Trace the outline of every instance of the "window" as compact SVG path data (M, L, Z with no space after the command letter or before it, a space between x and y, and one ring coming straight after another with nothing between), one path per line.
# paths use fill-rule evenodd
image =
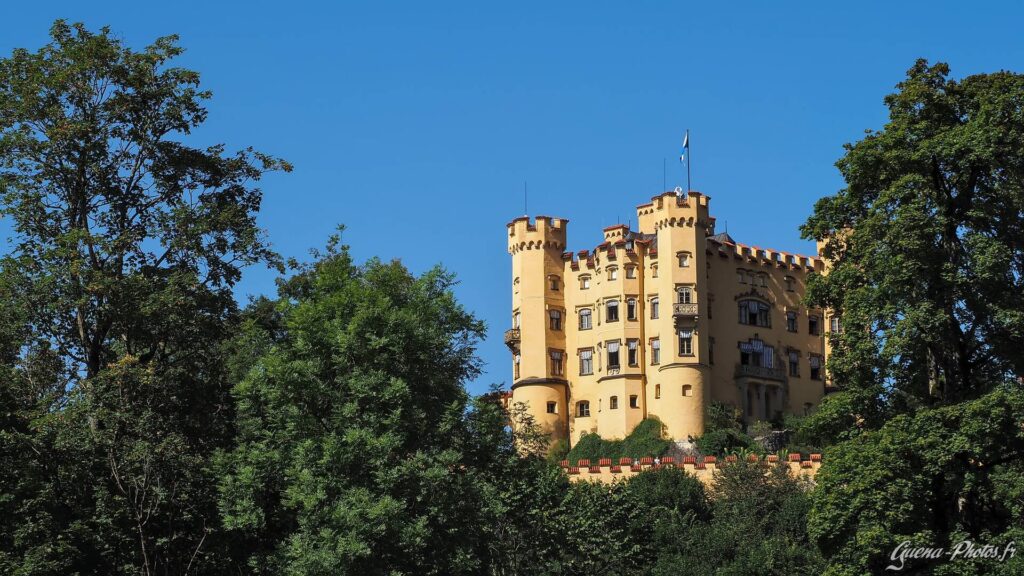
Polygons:
M692 330L681 330L678 332L679 350L679 356L688 356L693 355L692 340Z
M580 310L579 315L579 330L588 330L592 328L592 312L589 308L585 308Z
M513 281L513 288L514 294L518 294L519 290L520 281L519 277L515 277Z
M619 355L619 342L607 342L607 348L608 370L616 370L620 368Z
M758 275L759 285L762 287L767 287L768 283L768 275L763 273Z
M588 276L584 276L580 277L580 289L582 290L586 290L590 288L590 277Z
M637 302L635 298L627 299L627 320L637 320Z
M619 317L618 308L618 300L609 300L606 305L606 318L607 322L614 322L618 321Z
M693 293L692 288L688 287L677 287L678 301L680 303L692 303L693 299Z
M799 376L799 352L794 350L790 350L788 354L789 374L790 376L797 377Z
M658 266L656 265L652 265L652 278L658 278Z
M841 327L840 320L838 316L832 316L830 319L830 331L835 334L841 333Z
M551 373L555 376L560 376L563 372L563 353L560 351L553 350L549 352L551 363Z
M770 308L768 305L755 300L741 300L738 307L739 315L739 321L741 324L752 325L763 327L770 327Z
M557 412L557 402L552 401L548 401L546 407L548 415L549 414L556 414Z
M739 342L740 356L740 364L746 366L773 368L775 363L774 348L771 346L765 345L764 341L756 337L745 342Z
M607 271L609 280L616 280L618 276L617 275L618 271L616 267L609 267Z
M520 379L520 362L521 358L520 354L514 354L514 379Z
M650 300L651 312L651 319L658 319L659 315L659 297L655 297Z
M655 387L655 399L660 399L661 395L661 386L662 385L658 384Z
M809 358L810 372L810 376L812 380L821 380L821 357L817 355L811 355Z
M651 364L656 365L660 364L660 338L655 338L651 340Z
M580 368L579 371L580 375L588 375L593 374L593 349L583 349L579 351Z
M520 328L521 320L521 316L519 312L518 311L514 313L513 320L513 328L517 329Z
M808 321L809 334L813 335L820 335L820 331L819 318L817 315L810 315Z
M561 311L555 310L549 310L549 325L551 330L560 331L561 329Z
M712 336L709 340L709 345L708 360L710 365L714 365L714 356L715 340Z
M682 396L687 397L691 397L693 394L692 389L692 385L687 384L682 386Z
M556 277L553 276L549 277L549 286L552 291L558 291L559 289L559 279Z
M746 284L746 271L744 270L737 270L738 282L742 284Z
M687 252L681 252L677 255L679 266L682 267L690 267L690 254Z
M788 311L786 314L786 325L787 331L792 332L797 332L797 313L794 311Z
M638 366L638 340L632 339L627 341L627 361L629 366Z
M785 289L788 291L794 291L795 283L795 279L790 276L785 276L784 280L785 284Z
M589 401L579 401L577 404L577 417L590 417L590 406Z
M630 408L639 408L638 401L638 396L636 395L630 395L629 400L630 404Z
M609 399L609 409L612 410L617 410L618 408L618 397L616 396L611 396Z
M627 279L631 279L636 278L636 267L634 266L627 266L626 268L625 266L626 276Z

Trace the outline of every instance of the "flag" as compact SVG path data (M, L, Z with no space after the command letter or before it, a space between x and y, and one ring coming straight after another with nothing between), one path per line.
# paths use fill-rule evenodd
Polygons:
M688 136L688 130L684 137L682 148L682 151L680 157L680 162L684 164L686 155L688 152L689 145Z

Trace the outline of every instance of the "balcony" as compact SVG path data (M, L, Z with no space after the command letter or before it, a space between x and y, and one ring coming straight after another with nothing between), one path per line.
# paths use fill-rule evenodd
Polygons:
M504 334L504 343L514 352L518 352L519 350L521 338L521 331L517 328L511 328L513 329L506 330Z
M781 382L786 380L786 375L785 368L770 368L759 366L737 364L735 374L735 378L747 377L779 381Z
M698 303L673 303L673 317L678 320L683 319L696 319L698 315Z

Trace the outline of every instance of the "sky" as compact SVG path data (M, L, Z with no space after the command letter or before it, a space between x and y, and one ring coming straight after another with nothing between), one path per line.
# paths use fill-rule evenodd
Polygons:
M635 221L635 208L660 192L686 184L685 170L678 160L683 133L690 129L692 188L712 197L711 212L738 242L813 255L814 243L800 238L799 229L820 197L834 193L844 185L835 165L844 145L885 124L884 100L917 58L948 62L955 77L1001 70L1024 71L1024 42L1019 42L1024 3L908 2L507 2L193 2L7 2L0 23L0 55L46 44L48 27L57 17L110 28L129 45L140 49L161 35L177 34L187 51L176 64L201 72L204 86L214 92L207 123L192 135L194 146L223 142L231 149L249 146L292 162L296 170L263 179L264 205L258 220L281 255L304 259L340 225L356 259L397 258L417 274L439 264L457 274L459 301L487 323L487 337L478 347L485 372L467 385L473 394L511 380L510 354L501 339L511 322L511 260L506 251L506 223L525 212L569 218L569 250L591 249L602 241L602 227ZM276 272L253 267L237 288L238 298L274 293Z

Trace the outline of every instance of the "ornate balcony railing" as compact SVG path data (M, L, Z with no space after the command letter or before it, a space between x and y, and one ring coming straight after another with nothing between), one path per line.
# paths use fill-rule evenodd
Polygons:
M514 352L518 352L521 338L521 331L517 328L513 328L505 331L504 336L504 343Z
M784 368L770 368L759 366L736 364L735 377L750 377L780 381L785 381L786 375Z
M673 316L678 319L681 318L696 318L698 315L698 303L673 303Z

